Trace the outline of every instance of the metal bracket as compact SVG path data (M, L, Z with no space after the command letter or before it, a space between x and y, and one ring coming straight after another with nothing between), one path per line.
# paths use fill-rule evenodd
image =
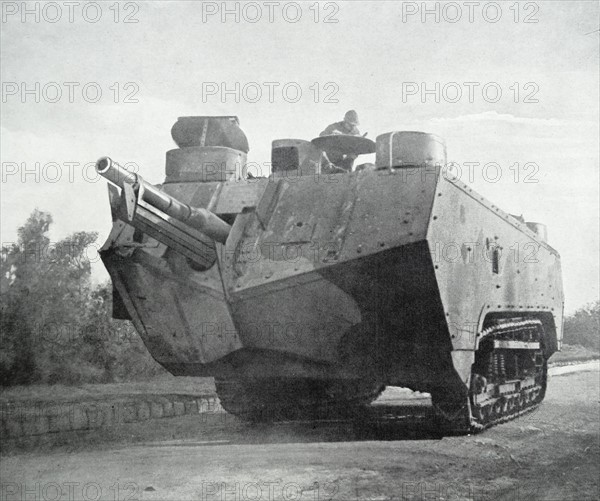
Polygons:
M135 216L137 204L138 204L138 197L140 197L141 192L136 195L135 189L131 184L127 183L123 183L123 189L122 196L128 220L128 222L132 222ZM143 190L141 184L138 189Z

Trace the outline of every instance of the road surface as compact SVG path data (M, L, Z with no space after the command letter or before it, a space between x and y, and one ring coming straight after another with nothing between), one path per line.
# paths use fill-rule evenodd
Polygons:
M233 420L211 427L192 416L135 424L123 431L121 443L86 437L75 445L67 443L44 451L12 452L1 459L1 500L72 500L76 499L141 500L313 500L507 500L534 500L578 501L599 499L600 455L599 430L599 373L597 363L577 372L564 371L551 377L545 401L536 412L478 435L435 438L414 431L386 436L361 435L344 425L283 425L252 429Z

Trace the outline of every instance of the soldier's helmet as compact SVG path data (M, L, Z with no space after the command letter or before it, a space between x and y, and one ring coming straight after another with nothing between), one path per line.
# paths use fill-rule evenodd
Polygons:
M349 123L353 125L359 125L359 121L357 112L355 110L351 110L347 112L346 113L344 117L344 121Z

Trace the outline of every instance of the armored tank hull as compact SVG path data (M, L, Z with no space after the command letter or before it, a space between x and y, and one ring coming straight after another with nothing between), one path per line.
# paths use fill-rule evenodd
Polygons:
M327 415L351 412L373 401L386 386L401 386L431 394L437 414L455 430L476 431L533 409L545 397L547 360L561 345L563 300L559 254L546 243L541 227L509 215L460 182L444 175L445 147L441 139L425 133L395 132L377 137L376 166L349 173L321 175L318 151L304 140L279 140L273 143L273 173L267 178L248 178L244 173L245 151L234 148L239 133L236 122L226 145L186 142L181 151L167 155L167 179L158 190L169 202L157 207L141 178L114 177L111 199L115 227L100 253L114 284L114 316L131 319L152 356L173 374L184 376L213 376L224 409L247 420L316 419ZM117 164L103 158L99 171L121 172ZM205 129L219 127L219 120L198 116ZM203 211L220 222L188 216L195 211ZM184 218L172 208L175 201L190 210ZM216 152L220 163L208 170L206 159Z

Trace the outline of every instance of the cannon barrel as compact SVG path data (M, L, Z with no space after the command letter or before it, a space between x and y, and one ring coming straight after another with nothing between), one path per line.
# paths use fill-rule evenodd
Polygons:
M129 171L108 157L101 157L96 163L96 171L113 184L124 190L125 183L141 189L141 196L142 200L160 210L169 216L182 222L203 233L212 239L221 243L226 242L231 226L207 209L192 207L180 201L154 186L144 181L142 177Z

